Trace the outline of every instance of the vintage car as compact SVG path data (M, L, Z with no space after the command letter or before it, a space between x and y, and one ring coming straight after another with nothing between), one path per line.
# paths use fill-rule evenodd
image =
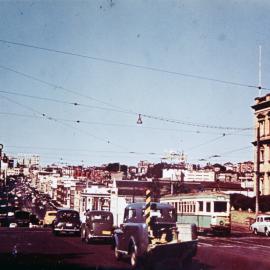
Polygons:
M81 231L81 239L87 243L88 243L92 240L110 240L112 239L114 227L113 226L113 215L111 212L107 211L99 211L95 210L97 211L88 211L86 214L85 223L82 224Z
M57 211L56 216L52 224L52 228L53 234L57 236L58 235L62 233L71 233L76 235L80 235L80 230L81 224L79 214L77 211L69 209L62 209Z
M46 211L43 222L43 225L44 227L51 226L56 216L57 212L57 211L52 210L50 211Z
M266 236L270 236L270 215L258 215L256 218L255 222L250 226L251 230L254 234L265 234Z
M163 203L151 203L150 220L149 224L146 224L146 203L132 203L125 208L124 217L124 221L119 228L114 230L114 237L113 246L116 259L119 259L123 256L128 256L130 259L130 265L134 268L141 264L142 262L147 263L149 262L162 263L164 265L158 268L162 269L166 269L166 263L169 261L181 265L186 264L191 262L193 256L195 256L197 251L197 241L196 225L192 224L178 224L176 221L176 213L174 207L171 205Z
M18 227L29 227L30 223L30 214L31 216L30 212L21 210L16 210L14 216L14 223L16 223Z

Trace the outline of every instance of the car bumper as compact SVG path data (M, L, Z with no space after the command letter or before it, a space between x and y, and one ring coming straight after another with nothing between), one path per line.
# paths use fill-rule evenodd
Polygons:
M54 228L54 231L61 232L80 232L80 228Z

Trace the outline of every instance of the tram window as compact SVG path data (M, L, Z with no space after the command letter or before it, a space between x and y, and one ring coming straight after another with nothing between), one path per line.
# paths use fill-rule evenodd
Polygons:
M211 205L210 202L206 202L206 212L210 212L212 210L210 209Z
M199 201L198 204L199 202L199 211L202 212L203 212L203 201Z
M215 203L214 201L214 212L226 212L227 210L227 203L225 202L216 201Z

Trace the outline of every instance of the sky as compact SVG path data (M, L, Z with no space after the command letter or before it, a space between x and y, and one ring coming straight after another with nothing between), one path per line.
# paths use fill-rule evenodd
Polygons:
M254 123L252 106L257 96L267 94L270 87L270 47L270 2L262 0L210 1L143 0L41 1L1 1L0 8L0 141L4 146L3 152L10 155L25 154L39 154L42 164L99 165L114 162L135 166L140 160L159 162L169 157L175 157L167 162L179 162L177 158L182 152L187 162L196 164L209 162L213 163L238 162L253 160ZM261 46L261 85L265 88L259 94L259 46ZM139 116L143 124L136 124Z

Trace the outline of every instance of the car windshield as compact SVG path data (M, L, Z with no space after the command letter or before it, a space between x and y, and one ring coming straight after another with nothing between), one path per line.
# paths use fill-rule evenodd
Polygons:
M59 220L66 221L71 219L74 220L79 219L79 217L78 213L74 212L70 212L72 211L68 212L62 212L58 214L58 216Z
M102 213L100 214L91 214L90 217L91 221L101 222L110 221L112 220L112 218L110 214Z
M15 212L15 218L18 219L29 219L30 215L30 213L29 212L19 211L20 212Z
M156 218L156 221L161 222L176 222L176 213L174 209L167 209L163 208L165 209L151 209L150 213L150 217L152 217ZM142 213L145 218L145 210L143 209Z

